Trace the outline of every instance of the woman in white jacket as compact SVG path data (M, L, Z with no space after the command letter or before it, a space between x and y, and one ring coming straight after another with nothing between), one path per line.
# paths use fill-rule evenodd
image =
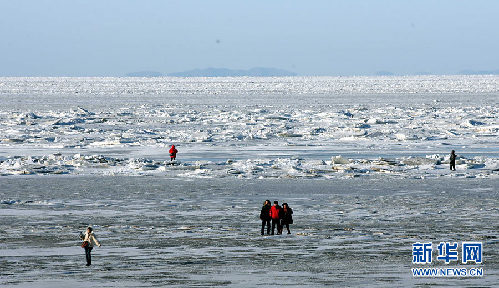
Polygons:
M101 245L95 236L91 227L88 227L84 235L82 234L79 236L82 238L83 242L82 246L85 250L86 258L87 263L86 266L90 266L91 264L91 251L93 247L94 242L97 246L101 247Z

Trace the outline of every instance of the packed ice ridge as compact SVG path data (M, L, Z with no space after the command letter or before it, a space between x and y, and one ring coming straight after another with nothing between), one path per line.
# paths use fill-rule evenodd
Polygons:
M391 174L399 177L437 177L442 176L475 178L476 177L495 177L499 171L499 161L482 157L477 157L469 159L461 157L456 161L458 171L453 174L447 171L449 162L448 156L432 155L425 157L410 157L391 159L382 158L376 159L347 159L340 156L334 156L329 161L311 159L307 160L298 158L290 159L261 159L235 160L229 159L223 162L209 161L196 161L188 163L164 161L140 158L121 158L107 157L103 155L82 155L78 154L66 156L59 153L50 155L21 157L17 156L0 159L0 167L1 175L30 174L60 174L129 175L166 175L171 177L218 178L228 177L249 178L330 178L339 177L343 178L358 177L380 174Z

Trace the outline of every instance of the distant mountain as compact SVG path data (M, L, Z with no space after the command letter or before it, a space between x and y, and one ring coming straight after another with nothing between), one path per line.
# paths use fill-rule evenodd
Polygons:
M391 72L387 71L378 71L374 74L377 76L394 76L395 74Z
M223 68L214 68L198 69L181 72L171 73L167 74L168 76L181 77L236 77L243 76L264 77L287 76L296 76L297 74L289 71L273 68L257 67L252 69L244 70L238 70Z
M421 71L414 73L414 75L423 76L433 75L435 74L428 72L424 71Z
M458 73L458 74L465 75L499 75L499 70L463 70Z
M128 73L127 72L126 77L159 77L163 76L163 74L159 72L155 71L140 71L138 72L134 72Z

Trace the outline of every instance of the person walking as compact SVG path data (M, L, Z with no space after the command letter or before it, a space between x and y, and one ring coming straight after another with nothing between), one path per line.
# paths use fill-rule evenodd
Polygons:
M176 160L176 155L178 152L178 151L175 147L175 145L172 145L169 151L170 156L171 160L171 161Z
M91 264L91 252L93 248L94 243L100 247L101 247L101 245L95 236L93 232L93 231L92 227L88 227L85 232L85 234L80 233L80 237L83 241L83 244L81 245L85 250L86 259L87 263L86 266L90 266Z
M455 150L452 150L450 156L450 170L452 171L456 171L455 165L456 157Z
M270 223L271 219L270 214L271 204L270 200L265 200L265 201L261 210L260 217L261 221L262 219L261 235L265 235L264 234L265 225L267 225L267 235L271 234L270 233Z
M282 206L282 213L281 228L281 232L285 225L286 226L288 233L286 234L291 234L289 227L289 224L293 224L293 221L292 216L293 212L292 210L287 203L283 203Z
M277 231L278 231L277 235L281 234L280 233L280 214L281 208L278 204L278 201L274 201L274 205L271 208L269 212L269 215L271 219L272 223L272 231L271 235L274 235L275 229L277 225Z

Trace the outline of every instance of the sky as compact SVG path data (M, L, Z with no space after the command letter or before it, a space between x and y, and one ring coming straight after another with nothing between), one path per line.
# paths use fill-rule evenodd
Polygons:
M279 0L209 0L190 1L140 0L0 0L0 76L122 76L130 72L140 71L177 72L199 68L217 67L235 69L248 69L254 67L272 67L288 70L301 75L371 75L383 70L402 75L419 73L452 74L466 69L479 70L499 70L499 1L495 0L363 0L311 0L307 1Z

